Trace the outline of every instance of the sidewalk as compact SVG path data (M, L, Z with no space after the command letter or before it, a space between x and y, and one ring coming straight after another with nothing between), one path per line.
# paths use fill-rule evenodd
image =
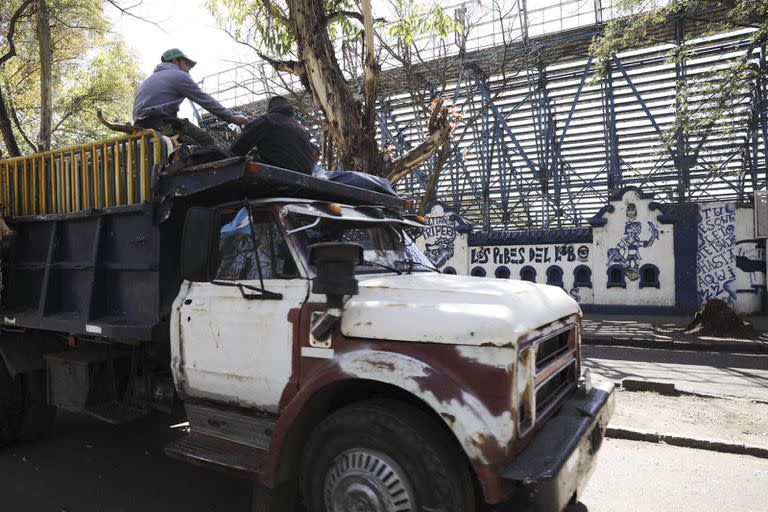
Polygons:
M607 435L615 438L662 443L721 452L745 454L768 459L768 403L741 399L684 395L668 396L650 392L637 392L616 389L616 410L609 423Z
M755 340L720 337L687 335L683 331L692 320L692 316L669 316L594 314L584 314L582 323L583 331L582 340L584 344L627 346L650 348L660 348L690 350L702 350L740 352L768 352L768 316L764 315L745 317L760 333L759 338Z

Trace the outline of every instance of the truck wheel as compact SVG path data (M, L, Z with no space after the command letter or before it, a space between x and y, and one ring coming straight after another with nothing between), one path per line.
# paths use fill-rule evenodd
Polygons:
M21 378L23 393L23 412L18 437L23 440L30 441L44 437L51 431L56 414L56 407L48 405L47 392L47 370L38 370L32 372L24 373Z
M413 512L425 510L449 512L474 512L476 508L474 489L467 465L458 455L448 437L427 415L415 408L393 401L371 401L348 406L334 413L323 421L312 434L303 457L301 479L303 496L308 512Z
M23 400L21 384L18 379L13 379L8 371L2 358L0 358L0 446L4 446L16 440L21 423L23 408Z

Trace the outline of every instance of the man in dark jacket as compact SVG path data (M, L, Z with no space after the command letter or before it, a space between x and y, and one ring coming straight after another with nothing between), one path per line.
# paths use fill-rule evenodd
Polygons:
M208 94L202 91L191 77L188 71L197 64L178 49L171 49L162 54L161 61L150 76L143 81L138 90L134 101L133 118L135 127L155 129L166 135L179 135L182 142L204 146L216 146L215 140L210 134L191 123L186 119L179 119L177 115L180 105L185 98L196 103L221 119L242 126L248 122L248 118L235 115Z
M230 152L236 155L245 155L255 147L258 156L258 160L267 164L311 175L316 160L313 157L313 147L308 130L301 125L295 117L294 109L285 97L275 96L268 101L267 113L256 118L245 126L242 133L233 141L229 148Z

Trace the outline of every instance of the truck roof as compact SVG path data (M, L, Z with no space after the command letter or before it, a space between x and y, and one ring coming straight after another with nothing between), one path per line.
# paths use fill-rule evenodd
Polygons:
M160 180L158 191L161 196L205 196L204 203L218 204L243 198L256 199L280 198L284 200L297 199L336 201L352 205L377 205L401 211L405 208L404 201L398 197L323 179L253 161L243 157L237 157L186 168L174 175L165 177Z

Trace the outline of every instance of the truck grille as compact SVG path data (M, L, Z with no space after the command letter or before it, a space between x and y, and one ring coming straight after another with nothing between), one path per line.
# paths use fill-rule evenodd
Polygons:
M549 334L532 340L528 346L524 345L519 354L518 372L527 372L518 375L518 414L519 436L524 436L536 424L551 411L558 406L576 384L578 379L578 366L576 346L576 333L577 325L573 323L561 323L550 326Z
M548 380L536 388L536 406L537 418L548 411L551 407L558 403L560 398L571 388L573 383L576 382L575 373L576 363L573 361L561 371L555 374Z

